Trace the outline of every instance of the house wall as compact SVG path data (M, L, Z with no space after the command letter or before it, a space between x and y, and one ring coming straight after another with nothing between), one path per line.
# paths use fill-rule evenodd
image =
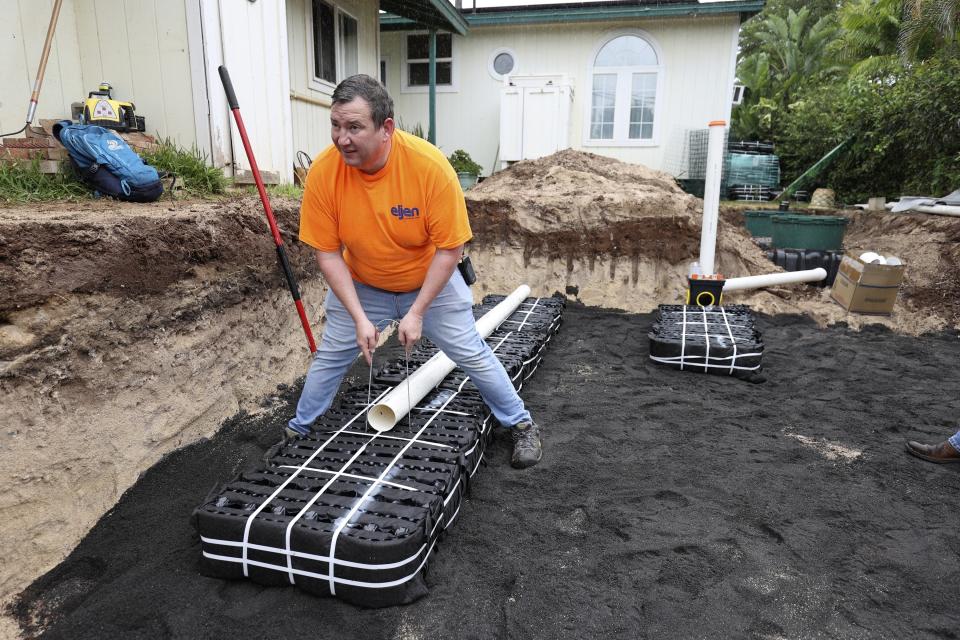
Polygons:
M334 86L313 79L313 48L310 24L312 20L312 5L310 0L287 0L286 5L289 51L290 95L293 125L293 142L294 152L303 151L313 158L330 143L329 106ZM358 21L358 71L375 77L379 76L379 36L378 3L365 0L327 0L329 4L335 5Z
M468 151L488 175L498 159L500 91L502 84L488 73L488 60L496 48L509 47L517 56L516 74L567 73L572 81L574 93L569 134L571 147L665 170L680 161L684 130L706 127L709 120L729 120L739 19L733 15L690 19L638 20L614 23L588 23L576 25L533 25L472 28L466 37L455 37L454 74L457 90L437 93L437 144L447 155L459 147ZM598 47L614 32L636 28L652 37L662 56L663 77L656 115L658 132L655 145L637 147L585 146L585 122L591 94L587 73ZM382 56L387 60L388 88L395 101L396 111L408 129L418 122L427 130L428 98L425 93L404 92L401 86L402 57L404 32L384 32L381 37Z
M41 118L70 118L72 102L82 101L103 80L113 85L115 98L134 102L139 115L145 116L148 132L172 139L184 146L195 144L198 138L193 105L185 3L159 0L67 0L62 6L40 94L35 123ZM0 97L0 132L19 129L24 123L54 0L3 0L3 20L0 29L0 81L4 93Z

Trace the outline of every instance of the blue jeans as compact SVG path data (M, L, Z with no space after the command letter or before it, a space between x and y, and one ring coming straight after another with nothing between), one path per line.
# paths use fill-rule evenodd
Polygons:
M948 439L949 444L956 450L960 453L960 431L956 433Z
M423 318L423 335L432 341L471 378L498 421L508 427L531 418L502 365L476 330L472 309L472 296L459 271L455 270L449 281L432 302ZM289 421L290 429L307 434L310 425L330 407L342 378L360 352L356 339L356 328L351 316L331 289L325 299L326 325L321 343L307 375L294 418ZM355 281L356 290L363 309L370 322L382 329L384 321L401 319L411 307L420 290L397 294L370 287Z

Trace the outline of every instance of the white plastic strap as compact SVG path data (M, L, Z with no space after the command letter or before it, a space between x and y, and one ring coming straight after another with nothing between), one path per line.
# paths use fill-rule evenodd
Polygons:
M723 306L720 307L727 330L729 336L732 344L733 350L733 357L731 360L730 374L732 375L734 370L733 368L736 362L737 358L737 348L738 350L736 339L733 335L729 324L727 320L727 316L725 312Z
M685 351L686 333L686 305L682 305L682 320L681 343L680 366L680 370L683 370L684 366Z

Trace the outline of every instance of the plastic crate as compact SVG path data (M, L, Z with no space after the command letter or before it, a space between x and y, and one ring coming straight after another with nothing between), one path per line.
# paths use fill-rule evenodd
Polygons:
M660 305L658 318L648 335L650 342L650 359L657 363L669 366L676 369L731 376L756 382L762 381L760 374L764 346L760 334L755 328L753 313L744 305L701 307L681 305Z
M366 426L365 413L371 402L406 376L406 365L402 358L387 363L370 389L364 385L345 390L331 409L318 419L309 435L280 444L265 463L217 487L194 512L194 521L201 537L200 572L211 577L248 580L268 586L295 586L315 595L331 595L362 606L377 607L409 603L428 593L424 573L438 537L455 521L470 478L478 470L495 421L478 392L457 368L388 432L379 434ZM496 343L495 353L519 388L539 364L544 348L558 328L565 301L559 298L528 298L487 340ZM436 353L436 347L425 340L411 355L411 371ZM479 312L494 306L502 297L487 296Z

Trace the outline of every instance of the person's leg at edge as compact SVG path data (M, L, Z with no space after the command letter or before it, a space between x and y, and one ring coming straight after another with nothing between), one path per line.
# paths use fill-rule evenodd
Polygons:
M960 430L945 441L934 445L929 445L914 441L910 441L906 442L906 450L913 455L920 458L931 462L940 463L960 463Z
M949 438L947 442L951 445L958 454L960 454L960 429L954 435Z
M343 376L360 353L356 340L356 328L352 318L331 289L325 299L326 323L321 342L308 372L298 403L295 417L288 422L288 430L303 435L310 433L310 425L329 408L336 394ZM359 283L355 284L360 301L369 319L375 324L393 316L385 293L367 287Z
M423 333L468 374L491 409L495 418L505 427L511 428L514 444L513 466L520 468L535 465L543 457L539 428L530 416L503 366L476 330L472 310L472 295L459 272L455 271L450 280L433 302L424 317ZM404 297L401 312L405 313L415 298L414 293Z

